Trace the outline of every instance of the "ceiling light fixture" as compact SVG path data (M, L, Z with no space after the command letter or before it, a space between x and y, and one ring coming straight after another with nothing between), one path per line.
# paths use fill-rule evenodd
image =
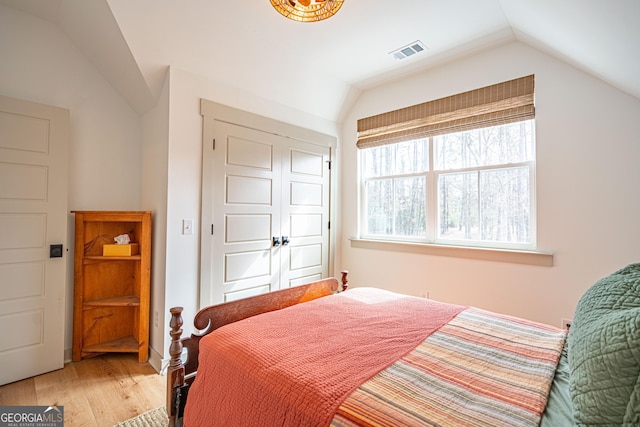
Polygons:
M334 15L340 8L345 0L270 0L273 7L282 15L292 20L300 22L314 22L326 19Z

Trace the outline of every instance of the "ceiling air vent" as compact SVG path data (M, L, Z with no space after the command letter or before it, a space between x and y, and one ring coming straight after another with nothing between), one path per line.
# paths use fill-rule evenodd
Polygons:
M419 41L415 41L415 42L391 52L389 53L397 60L401 60L405 59L410 56L417 54L426 50L425 45Z

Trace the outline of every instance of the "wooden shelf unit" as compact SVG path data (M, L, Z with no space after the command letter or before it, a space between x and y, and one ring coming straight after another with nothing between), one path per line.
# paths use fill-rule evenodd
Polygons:
M72 357L74 361L102 353L113 352L137 353L139 362L146 362L148 358L150 289L151 239L151 211L72 211L75 215L74 294L73 323L73 346ZM132 243L139 243L139 254L130 256L103 256L103 244L114 244L114 236L128 234Z

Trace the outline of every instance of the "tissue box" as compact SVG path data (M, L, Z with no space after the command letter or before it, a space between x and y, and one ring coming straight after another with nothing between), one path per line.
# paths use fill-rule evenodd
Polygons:
M139 243L131 243L129 244L107 244L103 245L103 256L128 256L137 255L139 252Z

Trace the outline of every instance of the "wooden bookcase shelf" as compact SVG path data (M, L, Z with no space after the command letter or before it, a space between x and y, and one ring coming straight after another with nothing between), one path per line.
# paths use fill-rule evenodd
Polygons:
M124 261L141 261L141 255L133 255L131 256L84 256L84 263L87 264L94 262L101 262Z
M73 331L73 360L78 361L86 357L108 352L126 352L137 353L139 362L148 361L150 276L151 232L151 211L72 211L75 215L74 292ZM128 256L103 256L103 244L114 244L114 237L127 233L131 241L139 244L139 254Z
M131 336L110 341L84 347L84 351L87 353L96 353L119 352L129 352L134 353L139 351L139 344L138 340Z
M88 307L107 306L140 306L140 297L135 295L123 295L123 296L93 300L85 301L83 309L87 309Z

